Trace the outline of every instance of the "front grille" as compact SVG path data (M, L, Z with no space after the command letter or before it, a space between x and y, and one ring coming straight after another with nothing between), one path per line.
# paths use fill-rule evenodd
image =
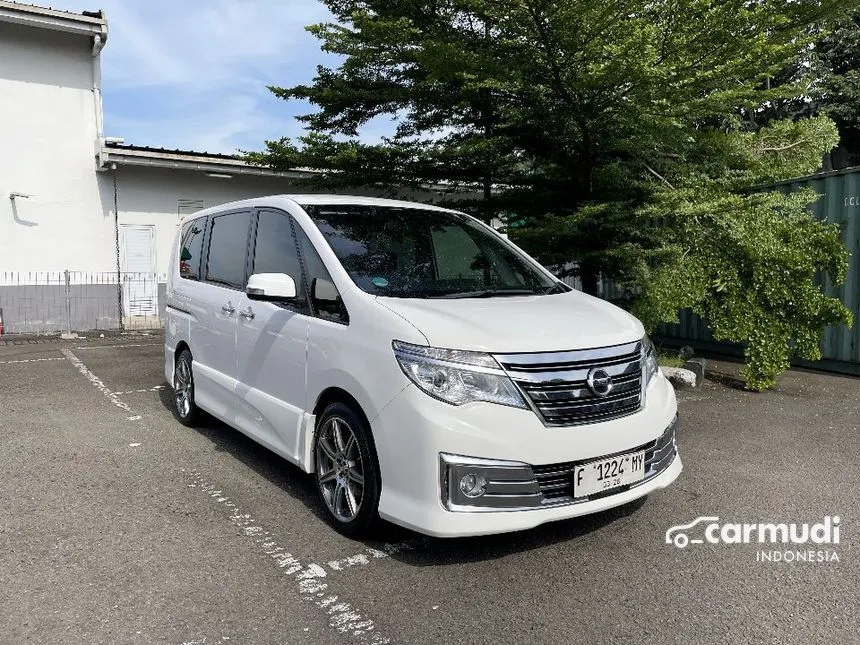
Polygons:
M676 422L672 422L668 429L657 439L623 453L645 450L645 478L633 484L614 488L594 495L578 498L573 498L573 478L576 467L592 461L592 459L531 467L543 497L542 504L549 505L591 501L628 490L633 486L640 485L661 473L670 465L676 453ZM604 458L614 456L607 454Z
M605 421L628 415L639 410L641 406L641 341L615 346L595 349L527 354L504 354L494 356L528 398L546 426L566 426ZM612 388L606 396L598 396L587 384L588 373L598 369L605 371L612 378Z

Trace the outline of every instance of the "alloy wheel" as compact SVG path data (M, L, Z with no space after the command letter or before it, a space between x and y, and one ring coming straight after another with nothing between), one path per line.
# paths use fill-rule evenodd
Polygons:
M355 519L360 511L364 495L364 466L357 438L347 422L342 417L332 416L326 420L320 430L316 446L316 475L323 498L333 516L341 522L349 522Z
M174 392L176 408L180 416L184 418L190 414L192 403L192 390L193 384L190 366L186 360L178 360L174 374Z

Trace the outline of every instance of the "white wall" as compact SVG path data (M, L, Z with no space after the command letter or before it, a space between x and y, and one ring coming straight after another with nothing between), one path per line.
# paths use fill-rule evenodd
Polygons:
M95 169L96 118L92 88L93 74L90 37L0 23L0 279L5 271L101 270L112 266L113 224L103 204ZM9 200L9 192L31 193L30 199Z
M172 170L139 166L121 166L117 170L104 173L101 179L106 184L110 182L111 200L113 175L116 174L119 217L119 225L150 225L155 227L156 247L156 269L158 274L166 274L171 246L179 223L178 204L179 199L203 200L205 208L237 200L278 194L315 192L286 179L268 176L234 175L229 179L208 177L204 172L183 170ZM382 196L380 192L368 189L348 191L351 195ZM412 199L431 200L436 196L428 192L414 195ZM110 271L115 264L115 258L112 264L98 270Z
M178 203L180 199L202 200L206 208L241 199L283 193L308 192L285 179L242 175L234 175L231 179L212 178L199 171L173 170L135 166L121 166L117 170L104 173L101 181L109 183L112 197L112 180L115 172L117 184L117 199L120 225L150 225L155 227L156 245L156 269L159 274L166 273L173 238L179 223ZM110 270L113 265L109 265L101 270Z

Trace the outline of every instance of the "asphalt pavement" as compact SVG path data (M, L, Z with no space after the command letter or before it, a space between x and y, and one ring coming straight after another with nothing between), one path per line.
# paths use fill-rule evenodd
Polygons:
M211 419L195 430L183 427L171 416L171 392L163 380L161 337L156 333L0 346L0 643L167 643L178 644L334 643L584 643L859 643L857 522L859 518L860 379L798 371L785 374L775 391L756 395L737 388L734 364L715 364L716 379L679 394L679 446L686 470L672 487L633 505L516 534L453 540L431 539L388 525L376 541L352 541L337 534L325 523L310 477L229 427ZM719 517L722 523L816 523L826 516L840 517L839 545L691 544L682 550L665 543L666 530L702 516ZM830 562L759 561L765 546L769 554L826 549Z

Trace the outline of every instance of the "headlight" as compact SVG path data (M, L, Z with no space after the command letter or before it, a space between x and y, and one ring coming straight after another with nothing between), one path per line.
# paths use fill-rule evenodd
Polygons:
M481 401L521 408L527 407L519 391L492 356L484 353L419 346L394 340L392 346L399 365L407 377L427 394L453 405Z
M643 380L644 386L646 389L651 379L658 372L658 367L655 347L647 335L643 337L642 351L643 355Z

